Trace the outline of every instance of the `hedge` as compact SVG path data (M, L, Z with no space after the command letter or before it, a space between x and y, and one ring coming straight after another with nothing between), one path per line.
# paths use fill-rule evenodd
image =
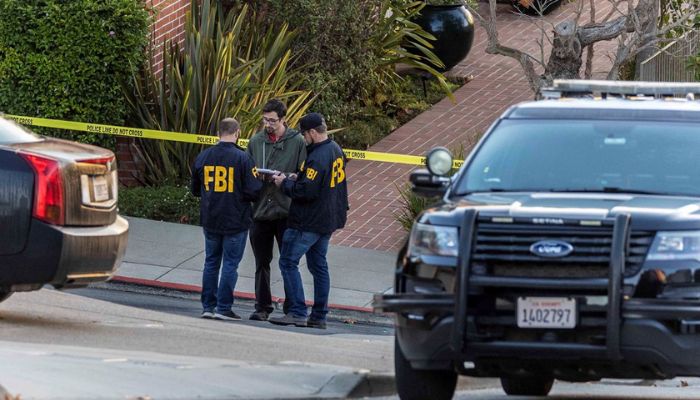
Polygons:
M110 124L123 125L126 107L121 88L121 84L128 84L134 71L140 68L146 56L145 48L149 37L150 15L143 0L0 0L0 111L12 114ZM113 142L111 137L36 129L40 133L109 146Z

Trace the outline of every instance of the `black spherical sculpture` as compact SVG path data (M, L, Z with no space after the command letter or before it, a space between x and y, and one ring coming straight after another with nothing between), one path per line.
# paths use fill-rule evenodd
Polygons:
M474 35L474 19L470 12L462 5L444 5L440 6L426 5L421 11L415 22L428 32L435 36L437 40L432 43L434 47L432 50L436 55L444 64L443 71L451 69L467 56L472 46ZM413 50L417 55L417 50Z

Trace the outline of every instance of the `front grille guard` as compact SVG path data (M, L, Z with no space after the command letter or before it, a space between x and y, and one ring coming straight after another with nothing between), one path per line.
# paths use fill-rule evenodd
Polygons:
M592 357L621 360L620 342L622 297L622 279L625 262L625 248L630 226L630 216L625 214L615 217L608 278L572 279L556 279L511 278L488 276L478 276L470 277L470 262L477 218L477 210L466 210L460 225L460 240L459 257L456 274L457 278L455 294L422 294L414 293L380 294L375 296L373 306L376 311L393 312L401 312L433 310L453 310L454 320L450 340L453 351L464 354L468 344L471 351L487 351L491 354L507 354L517 348L520 354L542 355L543 352L554 352L563 356L568 353L579 356L586 354ZM549 343L497 341L491 342L467 342L467 324L468 296L470 285L476 287L511 287L537 289L578 289L607 290L608 296L607 312L606 345L601 346L571 343Z
M617 215L614 224L608 278L566 279L519 278L491 276L470 275L470 255L472 250L477 214L475 210L466 210L461 225L461 234L465 236L460 241L459 258L457 268L456 295L448 293L435 293L429 294L415 293L375 294L373 305L375 311L409 313L431 311L452 311L454 317L449 346L459 355L468 352L508 357L515 353L523 357L585 357L615 360L621 360L621 331L623 319L681 320L698 320L700 315L700 300L634 299L622 301L622 283L625 261L625 250L631 219L628 215ZM574 343L549 343L502 341L480 342L467 340L467 328L468 292L471 287L495 288L559 289L607 291L609 297L607 307L606 346ZM402 270L397 270L397 283L401 282L399 276Z
M625 263L625 249L630 223L630 215L622 214L615 217L608 279L549 280L545 279L504 279L484 277L470 279L470 257L477 214L475 210L465 211L460 227L461 236L457 272L457 279L454 309L454 321L450 344L453 350L461 353L465 351L467 344L466 335L469 286L508 286L508 284L522 288L545 288L554 284L557 289L580 289L584 288L599 289L607 285L608 300L607 309L606 347L592 345L572 344L558 344L553 348L551 344L525 343L495 342L470 344L471 348L489 348L506 352L511 351L513 347L528 348L535 353L540 353L541 347L563 353L570 351L577 354L586 353L605 357L612 360L621 360L620 342L622 281L623 270Z

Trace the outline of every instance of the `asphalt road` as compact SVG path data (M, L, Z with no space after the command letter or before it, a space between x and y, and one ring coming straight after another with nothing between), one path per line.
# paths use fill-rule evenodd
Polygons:
M109 388L107 398L192 398L306 398L310 392L319 397L332 398L351 391L358 384L357 371L393 374L393 330L387 317L357 313L337 312L331 316L328 330L275 326L268 323L245 320L236 323L199 319L200 305L196 294L123 285L108 284L63 292L47 289L36 292L15 294L0 306L0 384L23 398L55 399L60 398L91 398L103 388ZM679 378L667 381L608 381L578 384L557 382L549 399L639 400L644 399L700 399L700 378ZM462 378L455 399L484 400L504 400L533 399L505 396L495 380ZM234 310L246 317L253 309L252 302L238 301ZM397 397L371 397L377 400L397 399Z
M199 294L168 289L148 287L144 286L110 282L102 284L96 284L86 288L66 290L66 292L82 296L137 308L191 317L198 317L201 312L201 306ZM339 310L330 310L328 318L328 329L324 330L283 327L257 321L248 320L249 315L254 311L254 301L236 298L233 310L244 318L235 323L254 327L305 333L312 335L356 334L365 335L393 336L393 322L391 318L385 315ZM278 316L283 315L279 312Z

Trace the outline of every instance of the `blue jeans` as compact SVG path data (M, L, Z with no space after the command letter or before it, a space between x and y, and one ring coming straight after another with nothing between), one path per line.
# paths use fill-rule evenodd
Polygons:
M306 318L307 312L303 286L298 266L302 256L306 255L307 265L313 277L314 283L314 302L310 318L316 320L325 320L328 309L328 301L330 286L330 279L326 257L331 234L321 234L288 228L284 234L279 264L284 283L285 292L289 299L289 315L300 318Z
M231 310L234 301L233 293L238 277L237 269L243 255L248 234L247 230L235 234L225 235L204 231L206 256L203 273L201 299L204 311L212 311L225 312ZM223 257L223 270L221 267Z

